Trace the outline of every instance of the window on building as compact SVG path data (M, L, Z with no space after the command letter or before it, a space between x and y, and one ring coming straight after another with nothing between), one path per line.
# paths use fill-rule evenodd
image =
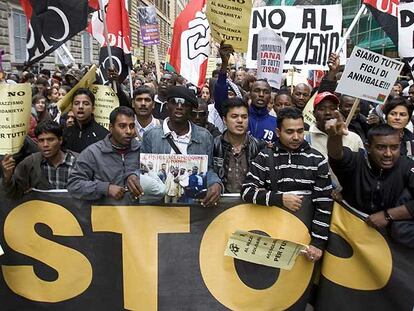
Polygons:
M89 33L85 31L85 32L82 33L82 60L83 64L91 64L92 62L92 42L91 37Z
M11 51L12 57L12 61L18 63L23 63L26 59L26 40L27 34L26 17L22 11L12 10L11 13L11 33L9 34Z

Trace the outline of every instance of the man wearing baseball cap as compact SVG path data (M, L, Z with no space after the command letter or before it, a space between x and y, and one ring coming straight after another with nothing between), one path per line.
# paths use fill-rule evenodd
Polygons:
M335 94L328 92L322 92L315 97L314 104L314 109L313 113L316 121L310 126L309 132L305 137L305 138L311 146L323 154L326 159L328 156L327 144L328 136L325 129L325 125L328 120L335 118L335 111L337 111L339 106L339 99ZM364 149L363 143L360 137L356 133L350 132L345 136L343 138L343 145L352 150L350 151L357 152L360 148ZM339 183L336 177L331 171L333 187L339 187Z
M167 91L167 108L168 116L163 122L161 126L155 127L144 133L141 150L142 153L166 154L203 155L208 155L209 168L207 174L207 193L203 201L203 205L210 206L217 205L223 187L221 181L213 169L212 162L213 138L207 129L198 126L190 122L192 109L197 107L198 103L195 93L191 90L183 86L170 86Z

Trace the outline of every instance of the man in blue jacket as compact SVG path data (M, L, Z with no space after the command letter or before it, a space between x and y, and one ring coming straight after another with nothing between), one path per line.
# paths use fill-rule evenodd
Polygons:
M267 107L271 99L271 87L266 80L259 80L253 83L250 93L251 104L249 107L249 123L248 130L250 134L257 139L266 141L273 142L277 140L275 135L276 125L276 118L270 115Z

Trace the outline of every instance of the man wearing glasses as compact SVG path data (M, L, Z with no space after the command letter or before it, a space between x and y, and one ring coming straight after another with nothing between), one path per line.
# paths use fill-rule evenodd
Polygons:
M208 105L204 100L200 99L198 99L198 106L192 109L191 116L191 121L197 125L201 127L206 128L214 138L218 137L222 134L218 128L213 124L209 122L208 121L208 116L209 114L208 109Z
M208 155L209 167L207 174L207 193L202 203L204 206L212 206L217 205L222 189L222 185L219 178L212 168L212 157L213 137L206 129L198 126L190 122L192 110L197 107L198 103L195 93L183 86L171 86L167 92L167 102L166 104L168 116L163 122L162 126L155 127L144 133L141 153L168 154Z

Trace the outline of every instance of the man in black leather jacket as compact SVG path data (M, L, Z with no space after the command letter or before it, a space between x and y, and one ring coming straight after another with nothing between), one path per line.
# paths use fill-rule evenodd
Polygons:
M251 161L255 158L261 149L265 147L265 142L259 143L258 140L247 133L248 125L248 104L243 100L239 98L231 98L224 101L223 113L223 119L227 129L223 134L214 139L213 158L214 169L223 182L225 188L225 192L230 193L240 193L242 183L249 169Z

